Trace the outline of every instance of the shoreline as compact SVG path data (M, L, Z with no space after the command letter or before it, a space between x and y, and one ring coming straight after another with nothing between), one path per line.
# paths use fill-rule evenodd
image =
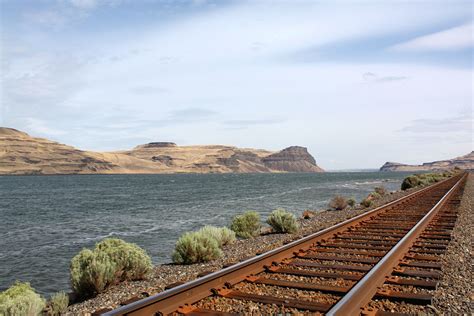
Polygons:
M70 173L40 174L41 173L35 174L34 173L28 174L0 174L0 177L11 177L26 176L30 177L55 176L105 176L128 175L211 175L228 175L233 174L240 175L238 174L247 175L276 174L304 174L313 175L317 174L338 173L379 173L383 174L394 173L398 174L407 173L412 173L408 171L382 171L378 170L370 171L363 170L359 171L348 171L328 170L330 171L318 172L292 172L286 171L264 172L174 172L168 173L164 172L158 173Z

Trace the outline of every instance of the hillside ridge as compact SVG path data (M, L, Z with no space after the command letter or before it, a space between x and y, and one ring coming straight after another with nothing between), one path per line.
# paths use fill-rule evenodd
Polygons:
M277 152L260 149L240 148L234 146L218 145L181 146L171 142L155 142L139 145L130 150L125 150L110 152L96 152L80 150L68 145L42 138L33 137L21 131L12 128L0 127L0 174L6 175L87 174L148 174L171 173L269 173L292 172L325 172L316 163L314 158L305 147L297 146L291 146Z
M410 172L427 171L432 171L452 169L456 167L466 170L474 170L474 151L473 151L465 155L450 159L430 162L426 162L420 165L411 165L394 162L386 162L380 169L380 171L406 171Z

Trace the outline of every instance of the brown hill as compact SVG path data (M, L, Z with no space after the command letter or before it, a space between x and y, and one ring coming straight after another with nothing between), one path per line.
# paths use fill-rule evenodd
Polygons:
M139 173L209 173L292 172L324 172L317 165L314 159L304 147L293 146L276 153L270 151L255 149L243 149L231 146L210 145L206 146L181 146L168 142L155 142L138 146L131 150L125 151L103 153L86 151L45 139L32 137L25 133L14 129L0 127L0 174L116 174Z
M462 156L447 160L436 161L432 162L424 163L421 165L410 165L392 162L386 162L380 169L380 171L406 171L410 172L427 171L431 171L452 169L456 167L466 170L474 170L474 150L470 153Z
M296 172L322 172L323 170L319 167L318 167L314 158L310 155L305 147L291 146L281 151L267 156L262 159L263 162L266 167L276 170Z

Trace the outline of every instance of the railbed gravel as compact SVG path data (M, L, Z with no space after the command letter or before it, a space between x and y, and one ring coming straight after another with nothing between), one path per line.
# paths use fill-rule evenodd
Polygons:
M448 247L447 251L442 257L442 265L443 277L434 294L433 305L433 310L440 314L453 315L470 315L474 314L474 294L473 269L473 261L472 238L474 231L474 216L473 212L474 198L474 173L470 173L466 184L461 202L457 221L452 233L452 240Z
M385 299L372 301L368 306L387 311L405 313L416 315L474 315L474 285L472 273L473 258L472 245L472 241L474 221L474 214L472 213L474 200L474 174L470 173L466 184L459 209L458 218L452 233L452 237L447 250L441 257L442 269L442 277L435 291L419 290L424 292L433 293L432 305L424 306L404 303L398 304ZM417 269L412 266L411 269ZM431 271L440 271L434 269ZM426 271L428 269L420 269Z
M311 219L299 219L300 229L297 234L268 234L245 240L238 240L234 243L223 248L224 254L222 258L205 263L186 265L163 264L155 266L151 275L147 280L124 282L110 287L104 292L91 299L73 304L69 306L66 315L88 315L94 311L106 308L119 308L120 303L133 297L145 297L144 293L151 295L164 291L167 285L178 282L185 282L196 279L200 273L220 270L226 264L239 262L252 257L259 253L265 252L302 237L310 233L316 232L340 222L366 212L379 206L419 190L418 188L404 191L398 191L390 193L377 200L371 208L356 207L340 211L318 211ZM292 313L296 311L288 309L287 312Z

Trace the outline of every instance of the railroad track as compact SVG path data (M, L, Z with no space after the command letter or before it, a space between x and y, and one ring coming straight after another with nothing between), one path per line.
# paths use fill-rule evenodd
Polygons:
M109 316L116 315L254 315L278 313L344 315L399 315L381 309L380 299L396 303L426 305L431 303L432 294L441 275L440 255L446 250L455 224L457 210L468 173L463 173L418 191L368 212L255 257L192 281L172 288L158 294L136 301L130 300L126 305L104 314Z

